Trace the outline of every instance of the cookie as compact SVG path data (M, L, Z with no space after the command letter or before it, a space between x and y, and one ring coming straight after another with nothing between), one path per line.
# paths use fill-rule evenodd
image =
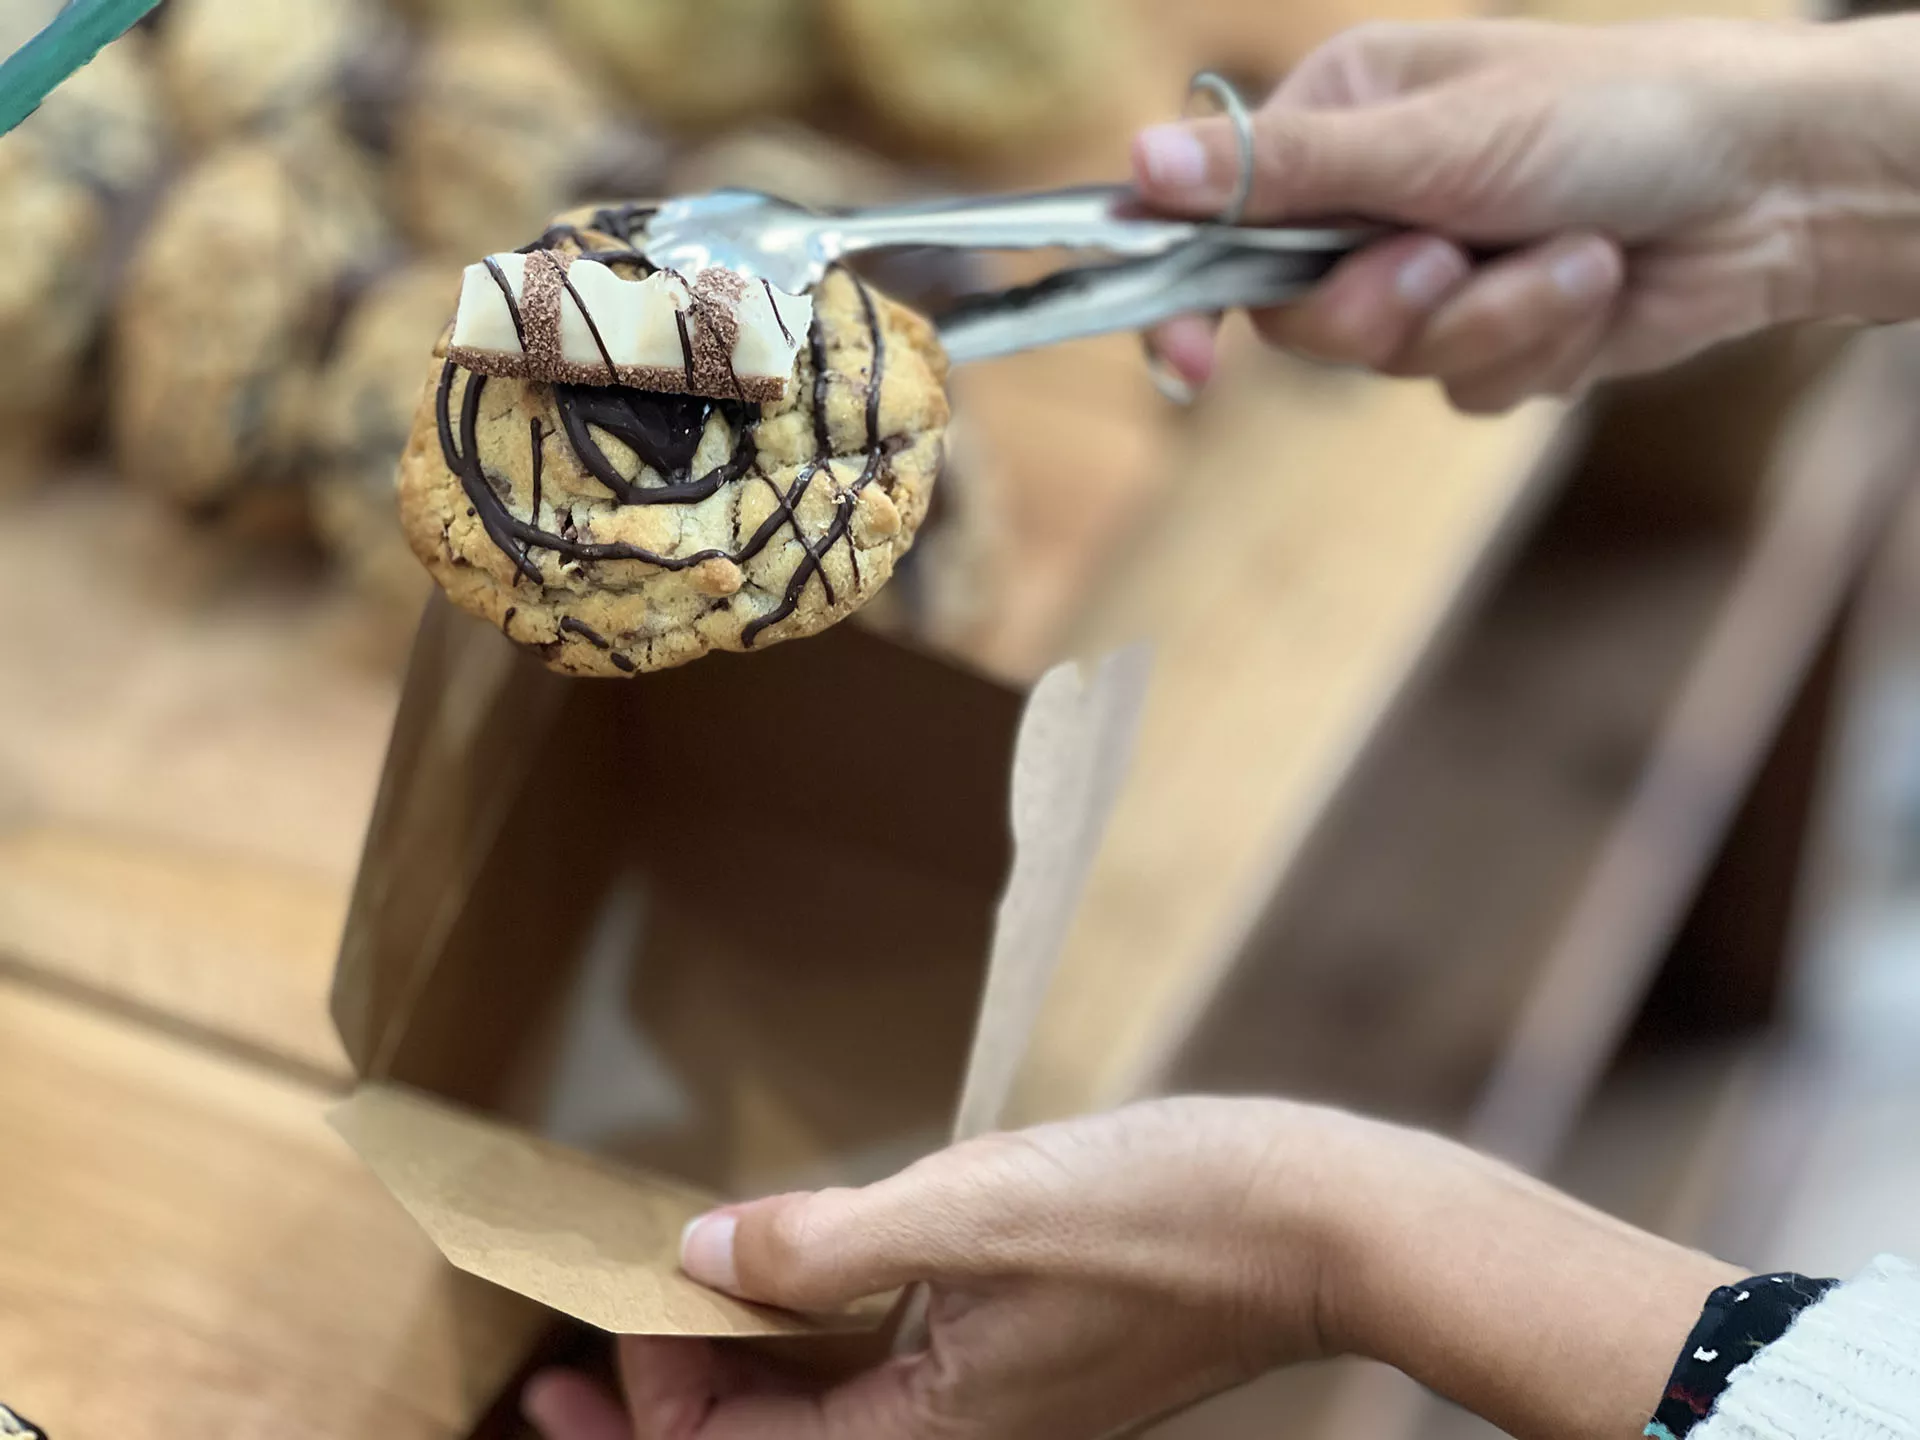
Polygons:
M399 470L401 520L413 550L452 599L568 674L621 675L678 665L716 649L744 651L816 632L852 613L885 584L922 523L937 478L947 417L945 357L927 320L838 269L812 293L813 319L784 398L759 405L605 386L575 386L472 374L439 354ZM566 217L583 230L549 232L548 241L563 249L604 252L630 245L645 213L627 210ZM622 273L637 278L645 264L622 261Z
M91 370L117 265L123 257L141 204L155 182L161 160L153 94L137 43L145 37L130 36L108 47L60 87L0 147L0 245L11 259L0 279L0 448L8 471L31 474L39 457L92 420L99 389Z
M314 523L325 546L358 589L390 609L412 616L429 585L402 534L395 508L396 471L421 397L421 356L431 351L450 319L461 279L455 266L422 262L395 269L372 282L358 297L321 372L312 403L309 448Z
M554 0L552 11L566 38L583 60L595 64L640 113L678 129L717 129L750 116L784 111L810 97L820 82L820 52L815 0Z
M419 25L433 29L451 29L469 25L490 25L503 21L522 21L536 18L546 9L543 0L395 0L395 8Z
M1119 49L1115 29L1125 18L1095 0L821 0L827 35L842 81L860 95L902 142L923 153L961 160L995 160L1067 140L1094 127L1104 116Z
M0 270L0 469L10 478L26 478L57 432L65 428L84 400L77 388L83 358L93 337L100 296L98 257L106 235L105 207L90 188L43 164L29 148L0 145L0 249L11 258Z
M498 23L456 27L425 43L393 124L390 192L394 210L413 241L429 251L467 258L511 246L540 229L548 216L567 205L608 193L643 193L654 188L662 155L659 141L619 117L595 80L578 70L538 26Z
M342 75L360 49L374 42L379 30L376 14L359 0L170 0L157 31L157 61L164 95L188 146L201 150L218 142L253 135L335 104Z
M167 194L127 269L116 314L109 410L115 451L123 476L193 506L218 501L245 485L283 478L296 456L306 387L338 310L340 290L352 266L380 253L387 239L372 178L358 154L326 125L311 121L272 140L242 142L216 150L182 176Z
M906 198L915 188L910 174L897 164L870 151L830 137L796 122L775 120L735 129L679 154L667 172L670 194L689 194L724 188L744 188L775 194L789 201L814 208L849 205L873 205Z

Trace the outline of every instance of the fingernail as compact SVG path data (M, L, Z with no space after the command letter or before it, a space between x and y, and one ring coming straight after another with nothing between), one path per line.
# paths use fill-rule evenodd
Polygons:
M1616 283L1616 266L1611 250L1597 243L1589 243L1568 252L1553 262L1550 272L1554 284L1568 299L1579 302L1591 302L1602 298L1611 292Z
M1140 156L1148 179L1156 185L1172 189L1192 189L1202 184L1206 177L1206 152L1200 141L1186 127L1176 124L1162 124L1145 128L1139 137Z
M737 1274L734 1257L734 1241L738 1222L732 1215L717 1213L697 1217L686 1225L681 1238L681 1267L689 1277L712 1288L730 1292L737 1288Z
M1410 307L1423 311L1432 309L1466 277L1468 266L1463 256L1450 245L1436 243L1425 247L1402 265L1396 278L1396 288L1401 299Z
M553 1391L548 1373L543 1372L531 1378L523 1388L521 1396L522 1417L544 1435L555 1434L560 1417L553 1402Z

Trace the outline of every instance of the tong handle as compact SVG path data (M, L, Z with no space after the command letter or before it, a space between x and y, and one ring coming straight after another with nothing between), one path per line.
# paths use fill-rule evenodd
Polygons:
M1246 250L1235 245L1197 241L1179 249L1146 259L1061 271L1037 283L962 302L936 321L941 339L953 363L966 363L1101 334L1142 330L1182 313L1203 313L1276 304L1297 298L1325 276L1348 252L1336 249L1317 251Z
M1290 251L1356 248L1390 233L1386 227L1360 223L1272 226L1235 226L1154 216L1141 210L1133 192L1125 186L1092 185L1045 192L952 199L842 211L818 218L818 232L837 258L869 249L913 246L991 250L1014 250L1053 247L1099 251L1123 257L1157 256L1199 239L1246 248Z
M1190 222L1126 213L1133 194L1124 186L1103 185L1003 196L971 197L845 211L821 218L821 231L839 256L886 247L921 246L944 248L1013 250L1056 247L1097 250L1128 257L1161 254L1195 237L1200 227Z

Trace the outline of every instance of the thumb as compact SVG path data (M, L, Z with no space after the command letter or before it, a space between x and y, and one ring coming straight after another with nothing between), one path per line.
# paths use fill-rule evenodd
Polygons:
M999 1145L988 1139L937 1154L865 1188L787 1194L716 1211L692 1221L682 1237L682 1268L692 1279L740 1297L796 1310L828 1310L913 1283L1028 1270L1058 1259L1035 1210L1052 1204L1033 1178L1030 1147Z
M926 1278L935 1261L917 1241L910 1216L904 1224L884 1185L862 1190L832 1190L782 1195L713 1212L691 1222L682 1236L681 1264L689 1278L742 1298L802 1311L828 1310Z
M1465 160L1458 124L1449 124L1445 107L1433 105L1430 91L1370 106L1314 109L1272 104L1253 115L1253 181L1245 218L1254 223L1341 217L1442 225L1449 217L1430 214L1427 199L1439 177L1458 173ZM1242 165L1238 139L1227 118L1210 117L1149 127L1138 134L1133 147L1133 174L1140 196L1154 208L1200 217L1220 213L1232 198Z

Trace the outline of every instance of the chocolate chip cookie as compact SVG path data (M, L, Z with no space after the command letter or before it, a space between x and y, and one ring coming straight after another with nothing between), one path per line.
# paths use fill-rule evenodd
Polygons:
M554 669L582 675L623 675L681 664L716 649L743 651L816 632L854 612L888 580L926 513L939 467L947 418L945 359L929 322L841 269L811 292L812 316L783 396L758 403L604 385L583 385L475 374L439 353L399 471L401 516L412 549L455 602L538 651ZM635 280L649 271L633 245L645 223L645 210L627 207L569 216L535 249L593 255Z
M27 146L0 146L0 245L11 259L0 273L0 481L30 478L55 435L71 417L80 365L92 337L101 291L97 259L105 234L105 216L98 196L86 186L48 167Z
M343 74L358 52L377 39L380 16L363 0L171 0L157 34L158 66L164 92L183 135L195 148L256 134L336 103Z
M427 40L415 59L392 124L389 186L393 207L412 240L426 250L465 258L517 244L563 206L608 194L644 193L654 186L663 151L657 139L619 117L595 80L575 66L537 23L496 22L458 26Z
M338 305L342 282L352 266L380 253L387 240L374 182L357 153L326 124L313 120L272 138L219 147L171 187L128 267L118 303L108 407L116 455L123 476L192 506L222 500L242 486L282 478L297 454L308 387Z
M576 52L592 59L629 102L646 116L675 127L714 128L749 116L786 110L806 99L819 84L820 51L815 5L804 0L553 0L553 14Z
M1096 0L822 0L827 35L844 79L900 137L924 153L963 160L997 160L1066 139L1099 123L1124 49L1122 31L1129 17Z
M0 469L24 478L37 474L44 454L93 427L100 389L91 372L116 269L160 168L160 128L141 36L130 35L109 46L59 88L0 145L0 251L10 258L0 277Z

